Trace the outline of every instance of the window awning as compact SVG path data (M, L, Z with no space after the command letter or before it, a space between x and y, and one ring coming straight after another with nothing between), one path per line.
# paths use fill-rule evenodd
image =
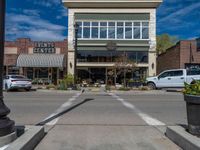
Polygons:
M17 65L15 66L20 67L57 67L61 68L66 67L66 62L64 53L63 55L61 54L20 54L18 57L17 61Z

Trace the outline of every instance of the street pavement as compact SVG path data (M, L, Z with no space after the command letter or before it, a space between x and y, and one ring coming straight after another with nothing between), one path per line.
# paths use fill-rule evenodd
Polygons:
M82 102L82 104L72 110L45 124L45 128L48 133L36 148L36 150L135 150L174 150L181 149L168 139L164 134L167 125L186 124L186 114L185 103L181 94L177 93L167 93L162 91L144 92L117 92L113 93L97 92L86 92L82 94L80 92L72 93L66 92L39 91L35 92L10 92L4 94L6 103L11 109L10 118L15 120L16 124L35 124L54 115L58 114L71 107Z

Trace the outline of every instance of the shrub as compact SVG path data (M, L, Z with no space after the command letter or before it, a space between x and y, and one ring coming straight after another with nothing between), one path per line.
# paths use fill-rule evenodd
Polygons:
M110 91L111 89L112 88L108 85L106 85L105 88L107 91Z
M67 90L68 87L73 87L74 80L74 76L70 74L66 74L68 75L65 75L63 80L59 80L58 90Z
M120 87L119 90L122 91L128 91L132 89L125 87L124 87Z
M56 86L54 84L50 84L46 86L46 89L56 89Z
M143 86L139 88L139 90L144 91L146 91L150 89L146 86Z
M198 81L200 80L196 81L191 84L189 84L185 83L185 87L183 91L184 94L189 95L200 95L200 81Z

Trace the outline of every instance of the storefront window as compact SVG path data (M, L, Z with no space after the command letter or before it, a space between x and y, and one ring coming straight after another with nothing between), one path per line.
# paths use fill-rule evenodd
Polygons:
M34 75L33 68L27 68L27 78L32 79L34 78Z
M127 52L121 51L116 51L112 52L106 51L78 51L78 53L77 58L78 62L115 62L121 60L123 60L119 58L124 57L124 53L128 59L129 60L136 63L148 63L148 52L141 51L125 51Z
M13 75L11 74L18 75L19 73L19 69L21 68L13 66L9 66L8 69L8 75Z
M137 62L140 63L148 63L148 52L138 52L137 55Z
M79 29L78 34L78 38L85 39L131 39L149 39L149 22L145 21L128 22L116 21L100 22L102 21L78 21Z
M35 71L35 77L38 78L48 78L48 73L49 75L48 68L36 68Z

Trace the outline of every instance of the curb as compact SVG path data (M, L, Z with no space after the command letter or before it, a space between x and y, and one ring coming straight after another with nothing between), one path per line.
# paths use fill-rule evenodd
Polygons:
M44 127L40 126L26 126L25 131L25 133L15 140L13 143L9 144L9 146L4 150L33 150L42 139L45 136Z
M67 91L63 90L51 90L41 89L37 89L38 92L50 92L63 93L80 93L82 91L75 91L71 90L73 91L65 90Z
M166 135L167 137L183 149L188 150L200 150L200 138L199 138L196 136L194 136L186 131L184 127L178 126L169 126L168 128L167 126Z
M183 89L167 89L164 91L169 92L177 92L181 93Z

